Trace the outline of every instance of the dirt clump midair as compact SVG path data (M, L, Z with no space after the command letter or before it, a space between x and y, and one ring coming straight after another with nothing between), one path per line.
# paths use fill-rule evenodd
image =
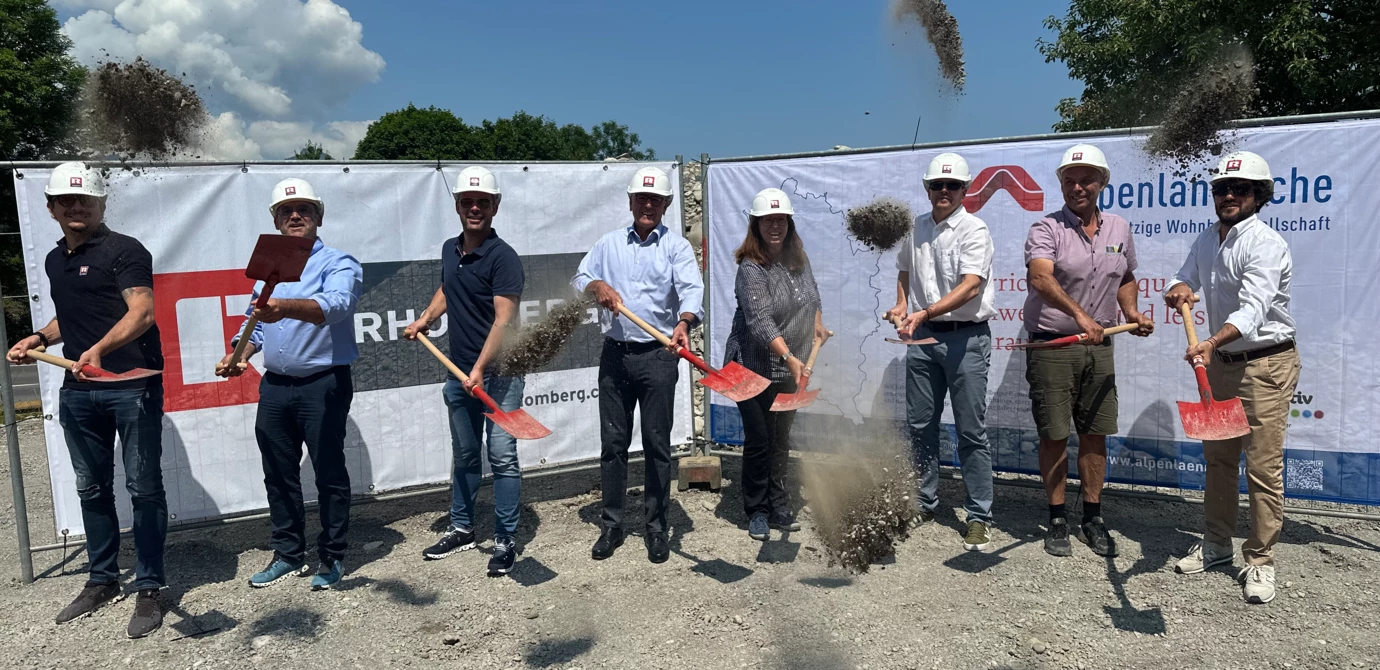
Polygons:
M516 336L505 342L498 359L498 371L501 376L520 376L538 371L554 359L578 327L588 319L588 311L594 302L586 297L579 300L565 302L548 312L545 318L525 326Z
M914 216L910 207L904 202L890 197L882 197L862 206L849 209L846 214L848 232L857 240L873 250L886 251L892 248L912 230Z
M966 77L963 45L957 22L942 0L892 0L892 17L898 24L913 19L924 29L926 38L933 47L938 57L941 73L957 91L963 91Z

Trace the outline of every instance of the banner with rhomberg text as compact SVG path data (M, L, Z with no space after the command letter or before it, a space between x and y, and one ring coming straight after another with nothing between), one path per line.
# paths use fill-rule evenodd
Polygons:
M364 291L354 318L354 334L362 356L353 366L355 393L349 418L346 453L353 491L365 493L450 481L451 442L441 388L447 372L419 343L405 340L400 333L423 310L440 283L442 243L461 229L449 190L462 166L334 164L313 162L296 165L207 166L112 170L106 220L112 229L138 238L154 256L156 316L166 357L163 473L172 519L179 521L265 508L262 468L253 430L262 357L254 356L244 377L227 381L212 374L242 322L253 284L243 272L259 234L274 232L269 207L271 186L288 176L308 179L327 205L320 234L325 243L353 255L363 266ZM530 323L575 294L568 284L584 254L602 234L632 222L625 187L635 171L648 164L626 163L494 165L503 195L493 228L521 254L527 282L518 313L522 324ZM519 441L519 461L530 470L599 456L597 366L602 337L592 308L588 322L578 328L565 350L542 371L527 376L523 408L554 433L539 441ZM42 261L62 234L46 210L43 192L51 169L24 168L15 184L35 328L55 316ZM82 533L80 508L57 408L62 371L44 365L40 378L57 529ZM673 444L687 443L691 437L690 376L684 363L677 392ZM117 458L116 488L123 524L130 523L128 500ZM675 235L681 230L678 202L669 208L664 222ZM310 463L304 454L303 483L307 499L315 499ZM444 320L430 335L443 352L449 349ZM658 163L671 177L679 194L679 171L670 163Z
M1112 481L1201 489L1205 470L1202 445L1184 438L1175 401L1198 399L1190 367L1182 359L1187 343L1181 319L1165 309L1161 294L1184 260L1193 239L1216 219L1206 179L1217 157L1183 170L1151 160L1142 149L1145 137L1122 135L1088 139L1021 141L957 147L975 175L963 204L989 225L996 247L993 276L999 313L994 321L987 421L996 466L1003 471L1038 473L1036 439L1025 377L1026 355L1010 346L1024 339L1022 309L1028 289L1022 247L1030 224L1064 205L1055 170L1064 150L1079 140L1098 145L1111 163L1111 180L1099 198L1100 209L1127 218L1134 232L1140 309L1154 320L1157 330L1148 338L1117 336L1115 345L1120 431L1109 443L1109 474ZM1259 215L1288 241L1294 261L1290 309L1297 323L1303 374L1293 397L1286 445L1285 480L1289 496L1371 504L1380 503L1380 343L1372 332L1380 319L1380 228L1373 220L1380 209L1380 120L1360 120L1238 130L1230 134L1229 149L1254 151L1268 160L1275 182L1275 198ZM919 178L930 160L946 148L920 150L739 162L715 162L710 166L708 228L711 286L711 363L721 362L735 307L733 250L744 240L751 197L763 187L780 187L790 195L797 223L822 293L824 323L837 334L821 351L815 377L829 380L816 403L799 414L793 436L796 448L825 449L864 422L904 422L904 346L883 342L895 332L877 316L895 302L896 252L874 253L846 234L845 211L885 195L907 201L925 226L930 207ZM741 426L736 406L715 394L710 411L712 440L741 443ZM953 463L952 412L947 409L946 463ZM1202 306L1194 316L1200 338L1209 335Z

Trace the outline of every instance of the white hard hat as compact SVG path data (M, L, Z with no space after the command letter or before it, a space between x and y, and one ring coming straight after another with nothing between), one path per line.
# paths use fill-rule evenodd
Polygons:
M753 217L759 217L777 214L793 216L794 212L792 205L786 193L780 189L774 188L768 188L759 192L753 199L749 215Z
M1086 166L1098 168L1102 173L1106 181L1110 181L1110 168L1102 151L1091 144L1080 143L1073 146L1064 152L1063 157L1056 171L1056 175L1061 181L1063 171L1067 168L1073 166Z
M1254 153L1246 151L1238 151L1223 157L1210 181L1214 182L1222 179L1235 178L1254 181L1273 182L1273 178L1267 163L1262 157Z
M272 200L269 209L271 214L276 214L277 207L284 202L295 201L307 201L315 203L318 207L320 214L324 214L324 202L316 195L312 186L305 180L294 178L289 178L281 181L273 187Z
M669 197L673 195L669 177L665 172L655 167L645 167L637 171L629 184L627 192L630 194L646 193Z
M495 175L485 168L478 166L472 166L464 169L459 173L452 191L455 197L464 192L478 192L493 195L500 195L500 190Z
M962 182L966 184L972 181L967 161L956 153L943 153L935 157L930 163L927 170L921 179L927 183L932 180L950 179Z
M105 180L98 171L81 162L67 162L59 165L52 172L47 186L44 190L45 195L52 196L75 194L103 198L107 196L107 189Z

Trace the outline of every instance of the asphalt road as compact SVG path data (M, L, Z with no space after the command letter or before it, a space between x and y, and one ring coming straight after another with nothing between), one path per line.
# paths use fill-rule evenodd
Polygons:
M38 369L36 365L10 365L12 382L15 394L15 403L21 403L39 400Z

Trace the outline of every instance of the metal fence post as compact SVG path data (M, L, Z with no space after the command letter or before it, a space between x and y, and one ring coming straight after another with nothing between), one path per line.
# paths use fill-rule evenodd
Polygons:
M703 301L705 318L703 323L704 359L709 360L711 336L710 324L711 320L711 311L710 262L708 245L709 233L708 223L709 213L709 193L708 168L710 159L708 153L702 153L700 157L701 211L701 249L703 261L702 281L704 288L704 296ZM705 433L703 442L699 446L701 455L709 455L712 436L710 391L703 388L704 420Z
M34 582L34 575L22 464L15 418L15 407L10 365L7 358L0 365L0 394L3 398L3 416L5 425L6 439L21 575L22 581L26 584ZM3 300L0 300L0 341L8 351L8 341ZM0 295L4 289L0 286Z

